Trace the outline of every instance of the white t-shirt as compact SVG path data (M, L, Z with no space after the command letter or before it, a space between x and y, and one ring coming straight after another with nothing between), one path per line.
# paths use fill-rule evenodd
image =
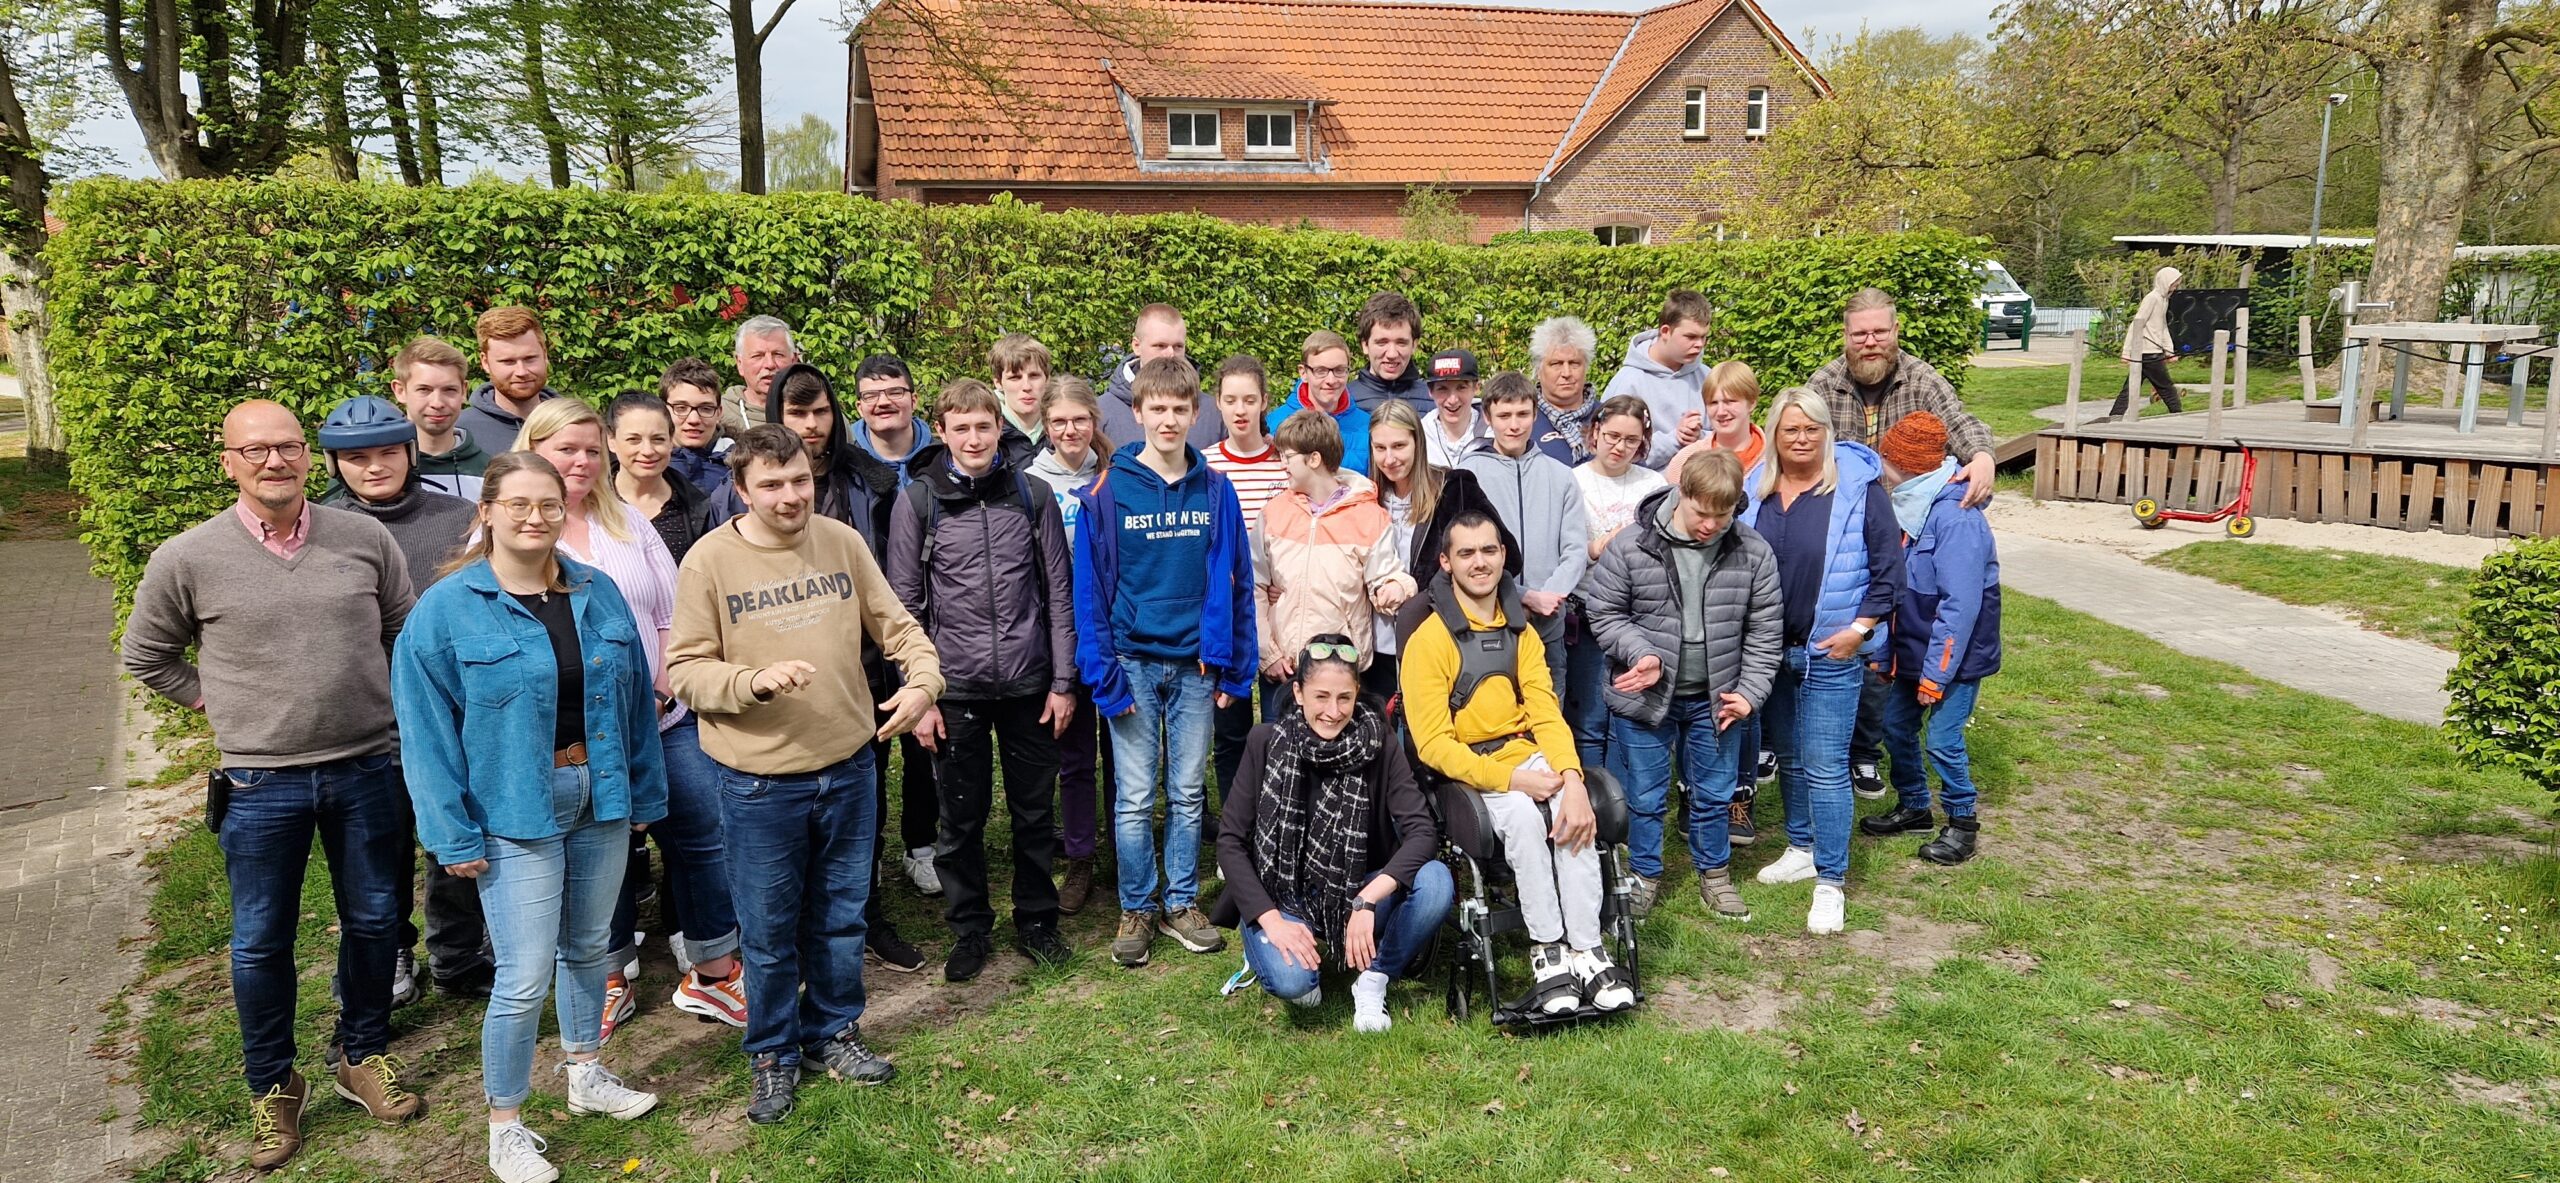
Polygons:
M1471 405L1467 427L1460 436L1453 438L1447 435L1445 426L1436 408L1425 414L1423 435L1428 461L1432 466L1445 469L1455 466L1457 460L1472 452L1489 447L1491 438L1489 422Z
M1640 503L1648 496L1668 485L1662 472L1633 463L1621 477L1611 478L1601 473L1596 463L1585 463L1572 470L1581 490L1592 539L1597 540L1617 529L1631 523Z

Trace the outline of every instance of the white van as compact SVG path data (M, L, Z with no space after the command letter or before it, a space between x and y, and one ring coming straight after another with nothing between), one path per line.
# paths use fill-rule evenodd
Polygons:
M1983 259L1976 268L1980 283L1974 301L1985 314L1987 335L2024 340L2035 315L2035 302L1999 261Z

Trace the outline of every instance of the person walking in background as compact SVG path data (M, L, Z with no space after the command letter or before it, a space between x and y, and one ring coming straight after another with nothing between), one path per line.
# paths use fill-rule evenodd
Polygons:
M599 1061L612 919L628 860L626 835L666 816L667 800L650 657L625 599L601 571L559 553L562 528L572 517L562 476L539 455L518 450L494 458L484 480L475 540L417 607L395 651L393 678L410 796L429 855L453 875L475 882L489 918L496 974L482 1029L482 1072L488 1111L488 1166L502 1183L551 1183L560 1173L544 1156L546 1142L522 1121L546 989L555 996L569 1114L634 1119L655 1108L657 1096L630 1088Z
M1878 481L1883 462L1865 445L1834 441L1827 402L1816 392L1799 386L1782 392L1772 405L1768 431L1773 449L1745 480L1752 499L1740 518L1766 541L1776 558L1783 609L1783 656L1766 709L1765 738L1778 750L1789 848L1757 874L1764 885L1816 880L1806 928L1817 936L1844 929L1848 843L1855 806L1849 778L1849 749L1868 663L1885 649L1901 579L1901 540L1889 499Z
M2168 323L2168 298L2182 282L2182 273L2174 267L2163 266L2155 272L2149 291L2144 295L2128 324L2119 358L2129 363L2139 363L2142 377L2173 415L2182 411L2181 395L2169 373L2168 364L2177 351ZM2121 391L2108 412L2109 419L2125 415L2136 386L2129 377L2126 389Z
M424 1108L388 1052L393 977L400 937L399 884L412 868L409 812L397 770L389 652L414 602L406 559L388 530L363 514L311 504L304 495L310 459L301 424L279 403L255 398L233 407L222 422L222 469L239 491L234 505L162 544L149 558L122 641L122 665L142 684L180 706L204 711L220 756L207 819L221 846L231 897L231 977L251 1106L252 1167L273 1171L298 1153L309 1087L294 1067L298 981L294 957L304 880L315 833L328 863L337 916L340 1017L329 1055L336 1090L384 1123L410 1120Z
M1926 412L1907 416L1881 441L1882 477L1906 543L1904 577L1884 672L1892 679L1884 726L1898 808L1862 821L1861 830L1874 837L1929 829L1932 824L1927 768L1938 771L1945 826L1916 852L1919 857L1945 866L1970 860L1978 845L1976 794L1964 735L1983 679L1998 671L2001 662L1999 566L1992 531L1982 510L1964 506L1953 459L1943 456L1944 426Z

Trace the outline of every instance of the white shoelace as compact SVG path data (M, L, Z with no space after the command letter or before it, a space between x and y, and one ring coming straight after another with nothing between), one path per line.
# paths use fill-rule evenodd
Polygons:
M535 1159L547 1165L547 1139L518 1122L493 1127L495 1156L503 1160ZM526 1165L517 1161L514 1165Z

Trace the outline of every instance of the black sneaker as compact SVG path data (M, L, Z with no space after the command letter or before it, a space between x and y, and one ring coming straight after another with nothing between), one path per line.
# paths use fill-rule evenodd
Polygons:
M870 927L865 943L865 958L895 972L908 973L920 972L926 965L925 957L916 946L902 938L891 924L882 920Z
M1729 844L1734 847L1748 847L1756 841L1756 829L1751 814L1752 803L1745 799L1736 799L1728 805Z
M1763 784L1777 778L1779 763L1778 753L1771 749L1764 748L1758 755L1755 771L1755 782Z
M984 934L972 934L959 938L946 960L945 981L957 983L970 981L979 976L994 953L994 948L990 937Z
M1969 860L1977 851L1978 823L1969 817L1960 819L1950 819L1950 824L1917 851L1918 857L1939 865L1954 866Z
M832 1077L859 1085L877 1085L886 1083L895 1077L895 1068L890 1062L874 1053L863 1044L857 1024L852 1024L823 1044L816 1054L817 1061Z
M1062 965L1072 959L1073 951L1053 925L1037 925L1018 931L1015 949L1036 965L1047 967Z
M796 1088L800 1075L800 1065L781 1063L776 1055L756 1056L751 1063L751 1099L746 1111L749 1121L760 1124L771 1124L787 1118L796 1106Z
M1851 776L1853 790L1856 796L1863 799L1880 799L1888 795L1890 790L1880 776L1878 765L1870 761L1853 764Z
M1891 811L1866 818L1859 823L1859 830L1870 836L1881 837L1910 832L1926 831L1934 825L1934 814L1929 810L1898 806Z

